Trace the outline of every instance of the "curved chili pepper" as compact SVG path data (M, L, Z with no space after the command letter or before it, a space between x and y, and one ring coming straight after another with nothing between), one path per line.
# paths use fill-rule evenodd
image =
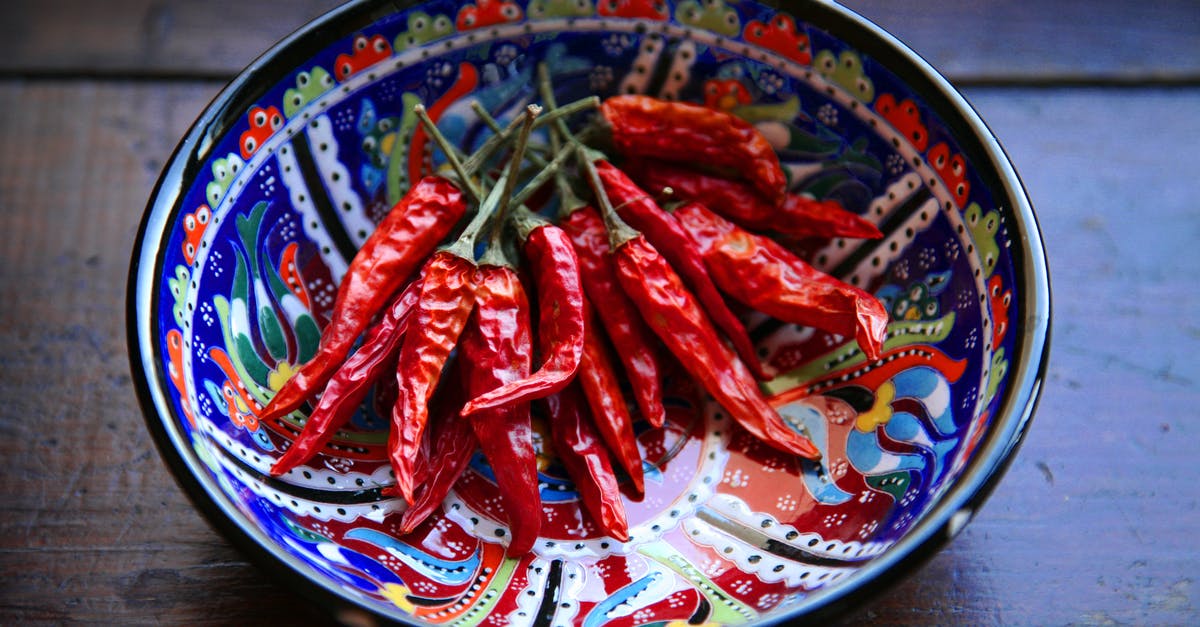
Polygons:
M576 374L583 353L584 339L583 293L580 280L578 262L572 242L562 229L551 224L543 224L530 231L523 246L523 251L531 266L539 305L538 344L544 361L537 371L527 378L507 384L472 400L462 409L465 416L480 410L543 397L562 390Z
M764 398L749 372L733 352L722 342L695 299L665 259L640 235L622 243L614 253L619 280L625 291L637 305L645 319L687 370L739 424L756 437L774 448L811 459L819 459L820 453L810 440L790 428Z
M600 160L594 164L605 191L620 217L628 224L642 233L650 244L663 255L691 289L716 327L725 334L742 360L761 381L773 378L765 372L756 350L743 324L731 311L709 276L700 253L686 231L644 191L619 169L606 161Z
M674 214L699 247L714 279L724 292L738 300L777 319L818 328L847 337L854 336L860 347L871 360L880 358L888 317L887 311L873 295L813 268L771 239L748 232L708 210L698 203L689 203L675 210Z
M459 414L464 395L462 386L446 386L446 398L437 399L435 411L428 440L432 441L427 474L413 502L400 518L400 533L410 533L419 525L442 503L457 480L466 468L477 446L475 435L470 421ZM462 360L458 360L456 370L462 380L466 380L467 373Z
M319 347L313 358L298 369L274 396L259 415L260 421L277 418L292 412L324 387L372 319L402 283L449 233L465 213L466 205L459 189L447 179L431 176L422 179L394 206L354 257L339 287L330 321L323 331Z
M751 186L741 181L719 177L692 169L660 161L635 158L624 163L624 169L645 189L655 192L669 186L680 200L702 202L708 208L747 229L759 231L774 231L795 237L839 237L873 239L881 238L882 234L875 224L843 208L841 204L832 200L818 200L799 194L789 193L781 205L777 206L766 199Z
M658 99L642 95L621 95L606 99L599 110L612 128L612 140L623 155L650 157L686 163L698 163L734 171L747 180L771 202L778 204L784 200L787 182L778 158L768 140L751 125L736 116L699 105Z
M301 433L270 469L272 475L279 476L308 461L320 451L334 435L353 415L368 392L399 350L414 305L421 288L420 281L413 281L395 300L378 322L369 329L363 343L356 352L333 373L316 407L305 423Z
M392 412L399 394L398 383L395 376L381 376L375 383L373 399L373 410L377 416L389 416ZM396 365L398 361L399 346L395 352L384 366L382 372L395 374L396 370Z
M573 384L544 399L550 418L549 423L554 450L574 484L585 509L605 534L622 541L628 541L628 523L617 479L613 472L607 450L598 436L577 384Z
M629 409L621 392L620 383L599 327L595 323L594 308L585 299L585 344L580 368L576 378L591 410L597 430L631 480L637 493L644 493L644 472Z
M399 493L411 504L415 487L413 474L428 417L428 401L433 395L445 364L455 346L473 308L476 267L474 263L443 249L431 256L421 271L422 289L412 319L412 331L406 337L401 347L396 371L399 393L392 415L388 450Z
M460 359L465 361L467 394L473 398L508 383L529 377L531 365L532 342L527 298L516 272L506 266L480 265L476 309L460 339ZM493 470L512 534L509 552L522 555L531 549L540 530L541 505L529 403L516 403L476 412L469 420L486 459Z
M662 365L655 349L658 343L656 336L646 325L636 307L620 288L609 254L609 243L603 222L595 207L585 206L574 211L560 221L560 226L572 240L578 256L581 279L587 299L602 306L594 310L614 348L632 388L635 402L643 418L656 427L661 427L665 419L665 412L662 401Z

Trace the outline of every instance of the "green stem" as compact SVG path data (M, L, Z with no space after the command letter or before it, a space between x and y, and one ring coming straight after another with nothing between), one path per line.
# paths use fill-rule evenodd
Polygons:
M523 120L509 164L509 168L503 184L497 184L495 188L503 188L496 214L496 218L491 227L487 249L480 261L484 264L495 265L510 265L503 249L502 234L516 183L524 157L530 133L536 119L542 111L542 107L531 104L526 107Z
M543 101L547 107L553 110L558 108L550 77L548 65L544 62L540 62L537 67L538 81L538 89ZM561 135L565 139L569 141L574 141L574 137L563 119L559 118L555 120L554 127Z
M510 139L512 135L519 127L519 123L515 120L500 132L493 135L486 140L464 164L467 171L472 172L477 172L492 154ZM547 123L559 121L564 117L589 109L597 108L601 102L598 97L593 96L579 100L549 111L538 119L533 128L537 128Z
M640 236L639 232L628 225L618 216L605 190L592 160L589 156L585 147L581 144L575 143L578 159L585 171L587 180L595 195L608 233L611 248L614 252L623 244Z
M476 202L481 202L483 198L482 190L474 182L471 177L471 172L458 157L458 151L444 135L429 116L423 104L418 103L412 109L444 154L461 181L461 185L473 196Z
M607 159L606 155L583 144L578 136L573 133L562 119L558 119L551 134L552 149L557 152L562 141L575 146L586 169L590 169L589 177L595 177L595 182L592 186L596 192L597 200L603 204L611 205L599 184L592 162L597 159ZM565 175L557 180L561 197L560 216L565 216L587 204L570 187ZM539 92L547 107L555 108L557 99L554 94L548 66L544 61L537 66ZM632 231L626 224L625 229Z
M559 216L564 218L580 208L586 206L585 202L577 195L570 183L564 170L560 168L554 172L556 189L559 196ZM570 146L564 149L564 139L558 127L552 127L549 134L552 151L557 154L565 150L571 150Z
M523 190L516 195L510 204L528 213L534 213L526 207L522 207L523 203L537 188L527 192ZM461 150L454 146L447 143L443 148L448 149L455 154L461 162L464 156ZM539 186L545 183L546 175L540 172L529 180L533 183L535 183ZM554 160L548 163L541 161L547 166L559 164L571 155L567 154L565 158L561 155L556 155ZM485 174L481 176L481 180L485 181L489 180L491 175ZM498 181L493 181L494 184L498 184Z
M443 250L472 262L475 262L475 250L479 235L493 216L494 210L499 203L507 177L507 172L497 182L481 202L475 215L465 228L459 238L452 244L446 246Z
M525 157L541 170L526 183L522 190L515 195L509 202L527 216L536 216L533 212L523 206L524 202L553 176L562 185L564 181L562 167L566 160L570 158L574 152L572 147L562 148L560 141L553 141L557 134L552 128L553 158L549 162L538 156L528 153ZM501 132L501 127L498 121L477 101L473 101L471 105L473 109L484 123L496 132ZM574 193L568 186L565 192L578 202ZM537 216L540 222L537 226L549 222ZM521 233L522 241L529 232Z
M510 201L515 205L521 205L541 187L552 178L561 174L563 164L574 155L573 147L567 146L557 151L550 162L545 162L541 170L527 182L521 191Z
M526 151L530 134L534 123L543 110L539 105L531 104L526 107L526 115L520 130L510 163L509 175L504 187L504 194L501 200L500 211L501 217L506 215L515 186Z
M473 110L484 124L495 133L499 134L505 132L505 128L493 117L479 101L473 99L471 106ZM537 152L544 153L545 151L543 147L531 145L527 147L526 158L536 166L541 167L545 167L547 163L543 157Z
M523 205L517 205L510 217L510 221L513 225L518 237L518 242L523 243L535 229L551 224L551 221L540 215L531 211Z

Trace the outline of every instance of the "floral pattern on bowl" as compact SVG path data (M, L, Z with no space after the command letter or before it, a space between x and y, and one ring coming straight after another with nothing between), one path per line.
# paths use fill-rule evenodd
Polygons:
M227 90L181 145L150 203L131 277L131 344L149 424L166 456L199 504L256 557L287 572L320 600L395 620L429 624L733 624L825 612L906 560L981 501L1018 442L1033 405L1046 342L1048 287L1033 215L1003 154L963 102L915 57L891 58L896 44L846 11L820 2L789 13L750 2L635 0L478 0L473 4L432 2L387 14L380 3L352 3L284 42ZM582 513L572 485L546 444L538 461L546 525L531 555L505 555L506 529L487 463L478 455L439 513L408 537L396 533L402 501L380 495L391 480L384 453L387 414L367 402L324 455L278 479L266 471L303 424L304 411L269 423L256 414L294 369L313 354L347 263L388 209L417 177L442 165L410 110L421 102L453 140L470 148L489 134L468 106L474 99L503 119L534 99L534 67L548 62L560 100L635 92L704 103L751 121L777 147L792 189L840 202L881 227L884 239L788 242L817 266L879 296L892 315L882 360L868 362L852 340L752 315L746 323L765 361L778 375L763 387L782 415L821 447L821 464L785 457L745 434L683 376L668 379L669 422L661 429L637 425L647 476L645 498L628 501L630 541L606 539Z

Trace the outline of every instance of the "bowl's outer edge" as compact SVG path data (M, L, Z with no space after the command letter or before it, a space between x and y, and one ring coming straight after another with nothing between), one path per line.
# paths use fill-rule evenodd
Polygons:
M818 14L823 27L865 52L896 54L917 77L944 100L929 102L956 131L967 131L978 143L977 148L1000 170L995 185L1011 200L1021 253L1013 258L1014 273L1022 278L1022 311L1014 331L1020 339L1011 363L1019 364L1011 375L996 417L1017 416L990 433L955 485L895 546L837 586L812 593L804 602L787 613L767 617L762 624L818 623L862 606L866 595L876 596L921 565L957 533L990 495L1014 458L1036 408L1047 365L1050 341L1050 281L1040 229L1022 184L1004 149L966 99L924 59L882 28L835 2L816 1L802 17ZM137 232L127 283L126 326L130 365L141 409L157 448L179 484L212 526L261 568L331 612L339 621L361 624L398 619L369 613L307 574L304 565L270 550L268 540L254 528L241 524L239 514L218 489L199 480L196 472L202 465L177 427L161 418L171 414L160 373L164 371L148 313L156 309L152 272L161 260L161 238L185 180L199 168L212 145L254 100L257 84L272 84L290 70L295 51L335 40L380 17L420 4L417 0L381 1L355 0L315 19L268 49L215 97L177 146L155 186ZM760 0L763 5L794 10L787 1Z

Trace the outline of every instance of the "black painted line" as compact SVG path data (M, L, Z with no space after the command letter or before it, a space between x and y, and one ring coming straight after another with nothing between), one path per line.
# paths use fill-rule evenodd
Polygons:
M921 208L933 196L924 184L917 189L896 209L886 216L882 223L878 225L879 230L885 234L893 233L907 220ZM840 277L848 277L862 261L872 255L879 247L884 245L887 239L886 235L885 238L877 240L861 240L859 247L837 265L829 274Z
M307 133L298 133L294 135L291 143L300 172L312 201L334 245L343 258L348 262L354 258L358 249L349 236L329 196L316 165L308 140Z
M552 624L558 604L558 594L562 581L562 560L553 560L548 571L545 591L534 621L534 625L540 627L547 627Z
M846 567L853 561L819 555L790 544L774 539L757 530L734 521L707 507L701 507L697 512L697 517L706 523L734 537L773 555L796 562L823 567Z

